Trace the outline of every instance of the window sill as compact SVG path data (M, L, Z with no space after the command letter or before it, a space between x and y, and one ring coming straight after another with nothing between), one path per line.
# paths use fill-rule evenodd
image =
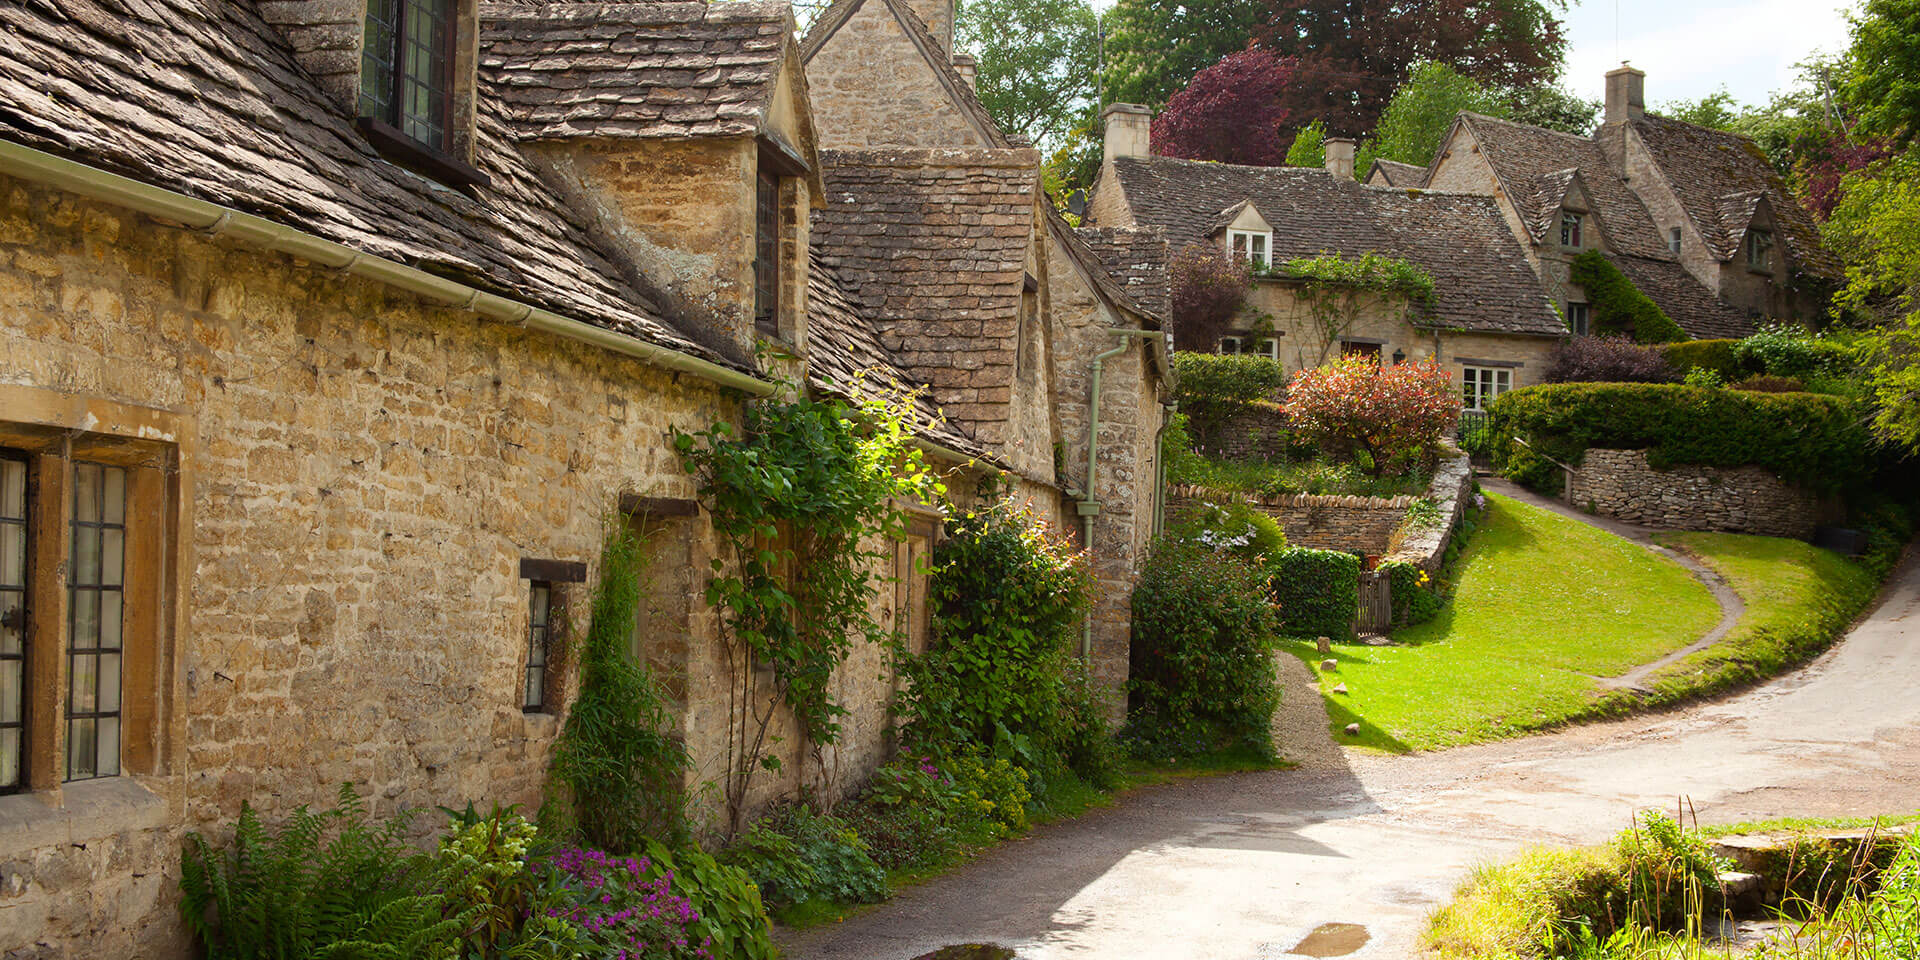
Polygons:
M356 128L382 154L390 159L415 169L441 182L456 186L474 185L485 186L490 185L490 178L478 169L445 153L413 140L391 125L373 118L363 116L356 119Z
M165 827L167 819L165 801L127 775L65 784L58 792L60 806L53 806L54 791L31 792L0 796L0 850L17 851L62 844L79 845L91 843L122 832Z

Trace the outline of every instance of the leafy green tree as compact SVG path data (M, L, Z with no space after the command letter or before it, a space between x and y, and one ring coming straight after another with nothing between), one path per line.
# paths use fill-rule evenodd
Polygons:
M1867 0L1860 12L1851 17L1852 28L1850 96L1860 110L1861 120L1870 132L1891 136L1902 146L1913 143L1920 134L1920 0Z
M1920 454L1920 146L1900 156L1845 177L1844 195L1824 226L1825 239L1847 264L1847 284L1837 299L1837 306L1864 316L1893 318L1867 335L1866 370L1876 406L1874 426L1883 439Z
M1119 0L1105 15L1105 102L1137 102L1158 110L1200 71L1245 48L1263 19L1265 9L1259 0Z
M1583 99L1554 84L1537 83L1510 90L1504 98L1508 105L1508 118L1514 121L1582 136L1589 135L1603 106L1599 101Z
M1426 62L1415 66L1406 82L1396 89L1375 132L1374 157L1424 166L1430 162L1442 137L1459 112L1464 110L1504 117L1510 112L1507 104L1480 84L1444 63Z
M1026 138L1049 153L1066 145L1075 127L1089 111L1097 96L1098 45L1096 15L1087 0L968 0L959 7L955 25L957 48L971 52L977 59L977 93L981 102L1004 132Z
M1733 98L1723 85L1720 89L1696 100L1672 100L1663 104L1657 112L1661 116L1717 130L1733 130L1746 111Z
M1325 131L1323 122L1315 121L1297 132L1285 158L1285 166L1315 168L1325 166Z

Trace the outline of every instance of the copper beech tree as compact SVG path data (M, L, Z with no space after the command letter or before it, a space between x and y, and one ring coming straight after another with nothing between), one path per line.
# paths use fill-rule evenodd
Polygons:
M1374 477L1409 468L1458 423L1462 397L1447 374L1431 359L1382 368L1377 359L1363 355L1348 355L1319 368L1298 372L1289 385L1285 409L1294 431L1331 452L1351 456Z

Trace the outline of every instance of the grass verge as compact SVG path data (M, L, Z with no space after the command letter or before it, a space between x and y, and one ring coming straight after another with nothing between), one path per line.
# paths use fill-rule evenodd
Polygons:
M1335 645L1336 671L1319 674L1336 740L1394 752L1442 748L1525 733L1624 707L1604 701L1598 677L1617 675L1679 649L1704 634L1719 618L1711 594L1678 565L1625 540L1579 522L1493 494L1487 513L1461 560L1453 599L1433 621L1396 632L1396 646ZM1309 642L1289 641L1285 647L1312 665L1322 659ZM1358 739L1341 732L1350 722L1361 725ZM1347 694L1331 692L1341 682Z

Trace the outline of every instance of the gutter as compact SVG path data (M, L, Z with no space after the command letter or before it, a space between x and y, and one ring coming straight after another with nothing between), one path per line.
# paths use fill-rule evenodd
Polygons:
M128 178L8 141L0 141L0 172L152 216L174 221L206 234L297 257L346 274L362 277L472 312L484 318L549 333L605 349L665 369L684 372L752 396L768 396L777 385L753 375L516 300L503 297L267 219Z
M1090 362L1091 392L1089 405L1086 478L1082 499L1075 505L1082 522L1084 547L1091 555L1093 518L1100 513L1100 504L1094 489L1097 472L1097 439L1100 423L1103 366L1105 361L1124 353L1131 345L1129 338L1165 338L1165 331L1133 328L1117 328L1106 331L1121 338L1116 346L1093 357ZM1085 619L1079 659L1086 661L1090 659L1092 640L1092 618L1090 614Z

